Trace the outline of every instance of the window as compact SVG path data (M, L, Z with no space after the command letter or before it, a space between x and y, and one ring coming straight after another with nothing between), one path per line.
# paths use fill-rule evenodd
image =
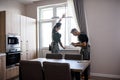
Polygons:
M49 44L52 40L51 39L52 33L51 35L52 31L52 23L50 22L44 22L46 23L41 23L41 32L43 32L39 34L41 34L41 45L43 45L43 47L47 47L48 46L48 42Z
M77 37L75 37L70 33L71 29L77 27L75 23L75 22L72 17L74 16L67 17L67 16L70 16L68 15L67 14L67 4L59 4L61 5L57 4L59 5L53 5L49 6L39 7L39 21L40 19L39 23L40 29L39 27L40 31L39 29L40 33L39 32L40 36L40 48L48 47L52 40L52 28L53 28L55 24L64 13L66 14L66 15L65 19L64 17L61 22L62 24L61 28L59 32L62 36L61 37L61 43L62 41L63 45L68 46L70 46L70 43L76 41L77 41Z
M44 8L46 9L41 9L41 19L51 19L52 16L53 18L53 8Z

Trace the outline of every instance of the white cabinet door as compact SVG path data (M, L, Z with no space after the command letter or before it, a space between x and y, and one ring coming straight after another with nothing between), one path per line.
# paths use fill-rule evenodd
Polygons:
M20 15L12 13L6 11L6 34L12 33L15 34L20 35Z
M27 16L27 20L26 33L26 44L27 42L26 47L27 48L26 51L27 49L28 59L32 59L36 58L36 20L31 18L28 18Z
M36 58L36 20L25 16L21 16L21 46L22 52L21 59L27 59L27 60L31 59Z
M26 50L26 35L25 37L26 33L26 16L22 16L21 14L21 26L20 30L21 34L20 33L21 39L21 49L22 53L21 54L21 58L22 60L26 60L27 59Z

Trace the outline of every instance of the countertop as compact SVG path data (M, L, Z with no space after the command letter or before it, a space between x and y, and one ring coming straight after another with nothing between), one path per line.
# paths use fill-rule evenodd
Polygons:
M4 53L0 53L0 57L3 56L7 55Z

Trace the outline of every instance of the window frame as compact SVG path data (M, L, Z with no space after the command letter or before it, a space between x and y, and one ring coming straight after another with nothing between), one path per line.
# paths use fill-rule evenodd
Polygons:
M56 17L57 16L57 11L56 10L57 10L57 8L59 8L59 7L65 7L66 9L67 3L62 3L62 4L53 4L54 5L42 6L42 7L38 7L39 10L39 15L40 15L41 11L40 9L44 9L44 8L53 8L53 17ZM54 26L55 23L57 22L57 19L46 19L45 21L44 19L41 19L41 17L39 16L39 23L38 24L39 24L39 27L41 26L41 23L52 22L52 29ZM39 47L40 49L43 49L43 47L41 47L40 43L42 42L40 41L41 36L39 36L39 40L40 42L39 43L40 46ZM75 47L71 46L71 45L67 46L68 48L76 49ZM64 42L65 44L68 43L66 42L66 37L65 37L65 40L64 40L65 42ZM67 32L66 32L66 29L67 27L65 27L65 36ZM71 37L68 37L69 41L72 41L70 40L71 39ZM48 47L44 47L44 49L47 49ZM39 31L40 31L40 28L39 28ZM66 12L66 10L65 11ZM69 33L71 33L69 32ZM66 26L66 25L65 26ZM40 34L40 33L39 34ZM78 50L78 49L77 49Z

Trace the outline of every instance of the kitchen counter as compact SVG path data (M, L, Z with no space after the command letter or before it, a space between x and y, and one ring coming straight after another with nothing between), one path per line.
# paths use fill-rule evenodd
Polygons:
M3 53L0 53L0 80L6 80L6 56L5 55L7 54Z
M4 53L0 53L0 57L3 56L7 55Z

